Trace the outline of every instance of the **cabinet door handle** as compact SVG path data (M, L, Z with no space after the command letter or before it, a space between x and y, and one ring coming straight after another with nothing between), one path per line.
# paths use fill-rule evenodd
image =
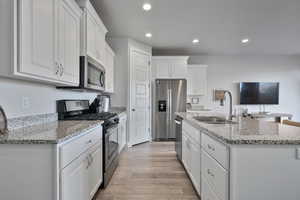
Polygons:
M209 149L213 151L215 151L215 148L209 144L207 145L208 149Z
M59 64L56 62L55 63L56 69L55 74L58 75L60 70Z
M86 169L88 169L90 165L90 159L88 155L87 158L86 158L88 162L88 163L86 167Z
M60 76L63 76L64 72L64 68L62 64L60 64Z
M207 169L207 173L212 177L216 177L215 176L211 171L210 169Z
M92 142L91 138L90 140L87 141L86 144L91 144Z
M91 165L94 161L94 159L92 155L90 153L89 157L90 155L91 163L90 163Z

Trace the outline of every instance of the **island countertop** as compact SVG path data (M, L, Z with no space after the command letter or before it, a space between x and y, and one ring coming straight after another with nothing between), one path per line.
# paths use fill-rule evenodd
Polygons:
M195 120L194 117L197 116L214 116L214 113L192 113L180 112L175 114L181 117L188 122L193 126L203 131L207 134L211 135L228 144L261 144L280 145L300 145L300 128L273 122L249 119L242 119L236 124L209 124Z
M87 121L81 120L79 121L58 121L25 127L9 131L6 135L0 135L0 144L56 144L60 143L77 136L104 123L100 120L94 121Z

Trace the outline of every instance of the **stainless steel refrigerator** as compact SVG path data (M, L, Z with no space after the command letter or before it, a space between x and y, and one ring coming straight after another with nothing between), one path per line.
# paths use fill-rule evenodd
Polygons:
M163 140L175 140L176 136L175 131L176 133L175 116L175 112L186 112L187 88L187 81L184 79L156 79L155 82L155 125L154 140L158 141Z

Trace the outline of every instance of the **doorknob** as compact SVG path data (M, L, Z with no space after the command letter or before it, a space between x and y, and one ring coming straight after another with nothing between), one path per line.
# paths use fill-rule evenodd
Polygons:
M137 110L133 109L131 110L134 112Z

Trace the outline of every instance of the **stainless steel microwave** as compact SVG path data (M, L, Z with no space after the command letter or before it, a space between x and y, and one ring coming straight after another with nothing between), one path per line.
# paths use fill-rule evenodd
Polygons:
M88 56L80 56L80 81L79 85L75 87L74 86L70 86L56 87L62 89L85 90L93 90L103 92L105 89L105 71L104 67Z
M87 57L87 88L98 90L104 90L105 88L105 70L101 65L96 62L94 62L91 58Z

